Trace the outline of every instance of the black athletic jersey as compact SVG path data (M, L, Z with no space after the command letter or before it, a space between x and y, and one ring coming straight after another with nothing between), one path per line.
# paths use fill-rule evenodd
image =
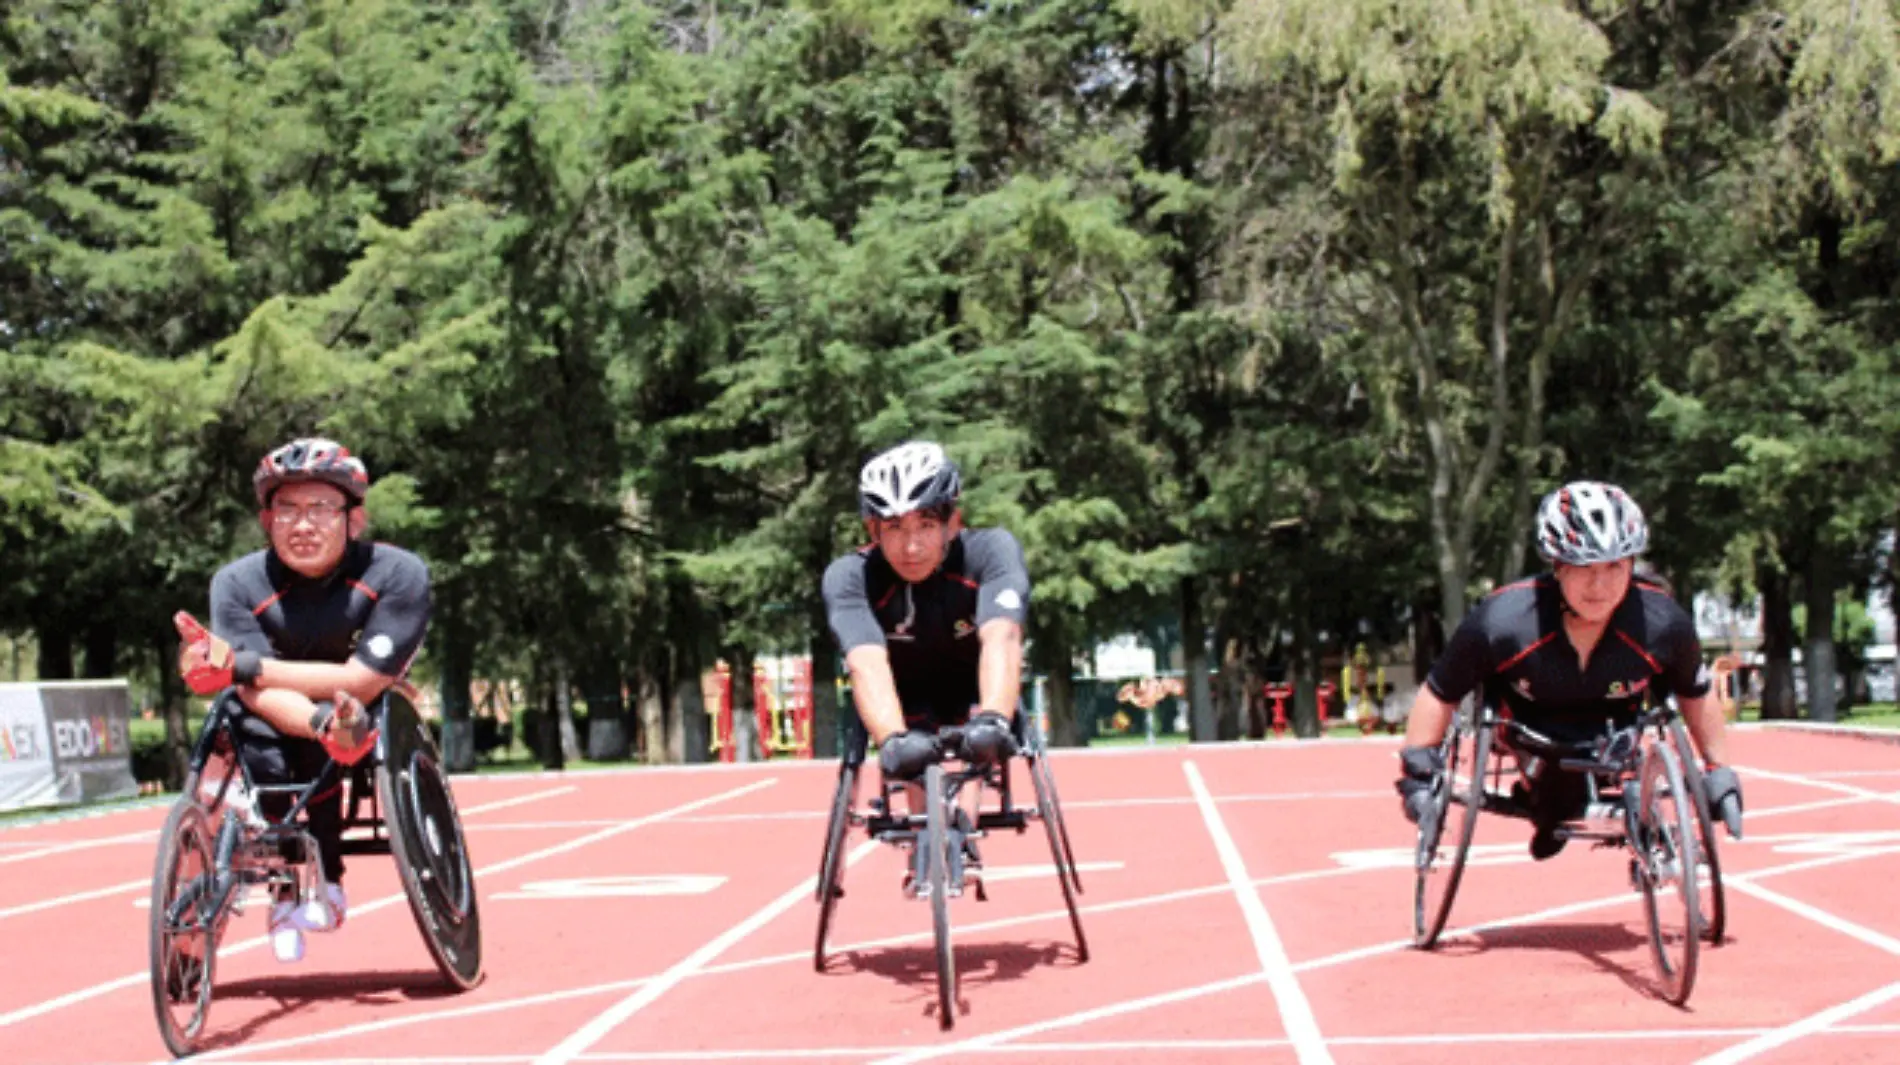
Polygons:
M210 595L211 630L235 647L282 660L344 663L353 656L383 675L402 677L424 640L431 613L430 577L426 564L412 553L388 544L354 541L347 548L338 566L326 578L311 580L290 569L269 549L251 553L223 567L213 578Z
M836 560L825 570L822 585L828 620L843 653L874 643L887 649L900 700L912 724L928 719L947 724L961 720L978 700L979 628L990 620L1006 617L1026 626L1031 586L1020 545L1008 530L992 529L961 531L949 547L943 565L927 580L912 585L898 577L879 548L867 547Z
M1454 704L1482 684L1485 699L1528 724L1565 734L1556 738L1599 733L1607 720L1628 721L1651 699L1665 694L1690 699L1707 694L1711 686L1692 619L1666 592L1636 580L1591 654L1587 670L1579 668L1577 653L1563 629L1561 591L1554 577L1544 575L1498 589L1478 604L1464 619L1426 680L1436 697Z

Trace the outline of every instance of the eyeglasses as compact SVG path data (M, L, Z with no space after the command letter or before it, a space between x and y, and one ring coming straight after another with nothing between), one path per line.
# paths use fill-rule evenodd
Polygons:
M347 508L331 502L319 502L301 506L286 504L276 505L272 511L273 524L280 528L292 528L307 518L313 526L324 527L333 525L341 519Z

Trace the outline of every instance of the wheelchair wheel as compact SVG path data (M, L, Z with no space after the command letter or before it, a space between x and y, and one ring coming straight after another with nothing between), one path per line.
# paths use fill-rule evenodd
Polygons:
M949 915L949 861L945 792L942 766L933 764L927 768L925 776L926 833L915 844L924 849L924 865L931 905L938 980L939 1023L942 1030L954 1027L957 980Z
M1045 825L1053 825L1052 851L1056 841L1060 841L1061 853L1057 868L1066 870L1066 875L1076 895L1082 893L1083 889L1064 817L1062 813L1052 767L1047 762L1047 746L1038 733L1031 740L1029 764L1040 807L1045 791L1048 799L1047 811L1044 815ZM1077 921L1078 945L1082 939ZM1087 953L1085 947L1082 951L1084 961Z
M1028 759L1032 783L1035 789L1039 819L1043 822L1056 872L1075 937L1078 961L1085 964L1089 959L1089 950L1074 894L1081 889L1055 789L1053 773L1046 759L1046 751L1038 744L1029 751Z
M479 915L476 888L456 807L432 739L410 702L393 692L387 698L375 778L379 805L412 914L443 975L459 990L476 987L483 977Z
M153 878L150 910L149 961L154 1006L161 1037L174 1058L194 1053L203 1034L211 1002L221 916L212 910L217 896L213 831L200 805L183 797L172 807L162 830Z
M1415 858L1414 943L1423 950L1433 948L1447 921L1460 883L1483 800L1485 776L1491 756L1493 729L1478 716L1468 720L1463 713L1454 716L1441 747L1445 768L1433 788L1433 804L1419 826Z
M1671 743L1651 743L1644 754L1641 778L1636 867L1644 899L1649 933L1662 996L1673 1005L1683 1006L1693 989L1701 929L1697 881L1698 865L1694 807L1676 750ZM1669 920L1680 913L1680 922Z
M827 945L829 928L838 898L842 896L842 881L845 839L855 798L859 766L846 763L840 766L828 823L816 890L820 911L814 954L815 970L822 973L827 969Z
M1678 718L1670 723L1670 734L1684 771L1684 778L1692 800L1697 825L1699 909L1703 922L1703 940L1712 945L1719 945L1725 940L1726 908L1714 817L1708 802L1704 771L1682 720Z

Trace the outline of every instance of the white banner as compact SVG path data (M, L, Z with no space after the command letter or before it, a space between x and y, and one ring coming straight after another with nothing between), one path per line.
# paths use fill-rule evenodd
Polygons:
M138 795L138 787L132 772L129 693L123 680L0 684L0 810L66 805Z

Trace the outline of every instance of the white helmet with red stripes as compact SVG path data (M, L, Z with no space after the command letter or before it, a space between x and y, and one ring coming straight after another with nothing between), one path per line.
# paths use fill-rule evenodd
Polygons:
M1628 494L1615 485L1592 481L1577 481L1566 485L1546 497L1539 510L1537 528L1539 552L1546 560L1580 566L1615 561L1640 555L1648 547L1648 526L1642 511Z

